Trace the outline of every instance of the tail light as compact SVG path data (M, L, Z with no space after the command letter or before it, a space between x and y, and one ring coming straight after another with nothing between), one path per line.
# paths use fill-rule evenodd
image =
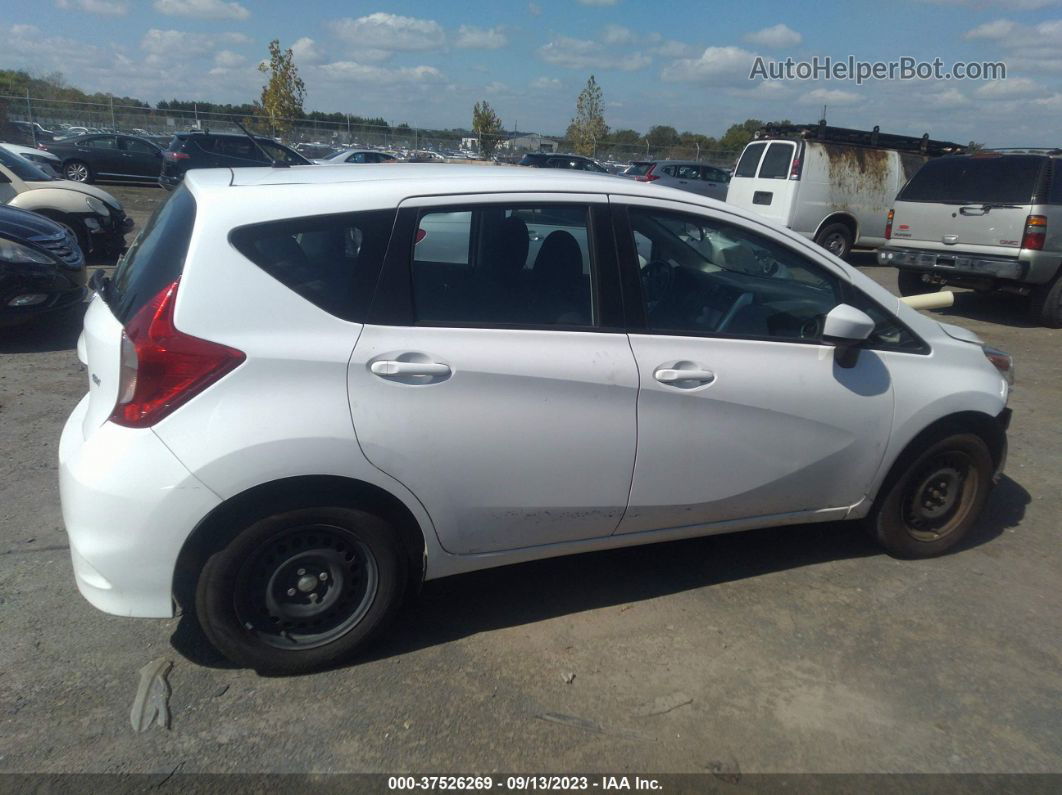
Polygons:
M644 182L651 182L660 179L659 175L654 175L653 173L656 164L651 164L644 175L636 176L634 180Z
M47 146L43 143L38 142L36 145L36 148L43 151L48 151L48 150Z
M789 180L800 180L802 163L799 153L792 160L789 176Z
M242 363L246 357L241 351L183 333L174 326L174 310L179 280L166 287L140 309L125 327L121 343L118 399L110 419L118 425L135 428L146 428L158 422Z
M1046 216L1038 215L1029 215L1026 220L1026 224L1020 248L1032 250L1043 250L1045 243L1047 224L1047 220Z
M172 162L181 160L190 159L190 155L183 152L174 152L168 150L163 152L163 158Z
M892 231L894 216L894 208L888 211L884 235L885 240L890 240L892 235Z

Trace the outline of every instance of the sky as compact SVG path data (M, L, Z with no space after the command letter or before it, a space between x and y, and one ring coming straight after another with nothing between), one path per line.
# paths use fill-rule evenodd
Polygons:
M342 112L431 128L470 127L472 104L484 98L499 112L505 128L562 134L574 113L576 97L592 73L603 89L607 125L644 131L657 123L714 136L746 118L815 122L825 111L829 124L882 130L992 146L1056 146L1062 121L1062 0L907 0L798 3L769 0L726 2L655 0L493 0L374 2L326 0L0 0L0 68L62 73L68 82L86 90L138 97L149 102L175 98L237 103L256 99L264 78L256 69L273 37L292 50L307 88L306 109ZM1003 61L1007 79L899 81L749 80L757 56L770 60L853 57L863 61L940 58L948 70L955 61Z

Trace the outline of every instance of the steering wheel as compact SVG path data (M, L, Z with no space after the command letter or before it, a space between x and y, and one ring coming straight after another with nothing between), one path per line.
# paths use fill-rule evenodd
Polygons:
M647 303L655 304L666 298L671 289L673 281L673 270L670 264L661 260L655 260L647 263L641 270L641 279Z
M799 331L799 338L807 340L820 340L824 329L825 315L819 314L803 321L800 326Z

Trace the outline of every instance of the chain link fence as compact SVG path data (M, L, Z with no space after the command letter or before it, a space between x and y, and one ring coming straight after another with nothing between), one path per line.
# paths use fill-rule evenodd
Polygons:
M484 142L470 132L459 130L431 130L403 125L371 125L349 115L342 121L329 121L306 118L272 120L264 115L220 113L204 110L163 109L118 103L57 100L0 93L0 139L31 146L40 141L92 132L120 132L146 137L165 147L174 133L194 129L239 133L238 123L257 134L269 136L293 147L312 158L327 156L329 151L352 147L388 150L409 158L440 156L449 159L479 157ZM594 156L601 162L619 165L635 160L686 159L729 168L736 162L737 152L701 149L697 144L652 146L647 143L625 144L603 141L595 147ZM501 132L491 141L494 160L516 163L525 152L572 153L571 144L561 136Z

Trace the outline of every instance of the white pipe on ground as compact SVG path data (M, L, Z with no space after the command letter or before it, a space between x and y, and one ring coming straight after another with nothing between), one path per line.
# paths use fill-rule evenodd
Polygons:
M901 297L900 300L913 308L922 310L931 309L947 308L954 304L954 292L950 291L942 291L944 292L930 293Z

